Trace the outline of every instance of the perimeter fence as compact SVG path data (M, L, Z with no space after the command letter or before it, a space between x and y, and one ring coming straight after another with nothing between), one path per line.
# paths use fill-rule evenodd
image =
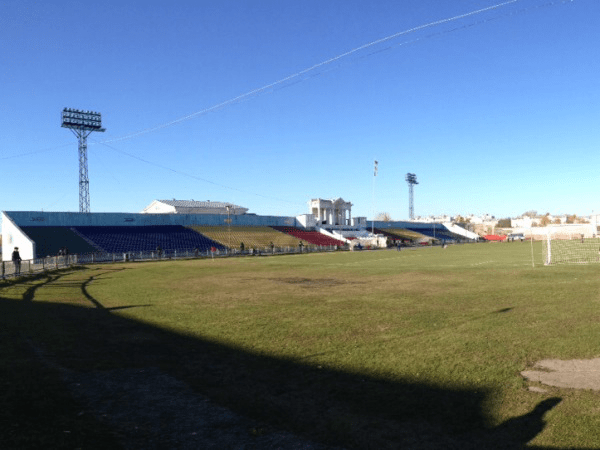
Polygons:
M268 256L278 255L323 252L329 252L348 249L342 246L299 246L297 247L271 247L243 249L220 249L214 248L202 251L197 249L181 250L166 250L107 253L74 254L51 256L29 260L22 260L19 265L11 261L2 261L0 268L0 279L13 278L19 276L31 276L48 271L66 268L71 266L101 263L117 263L122 262L191 259Z

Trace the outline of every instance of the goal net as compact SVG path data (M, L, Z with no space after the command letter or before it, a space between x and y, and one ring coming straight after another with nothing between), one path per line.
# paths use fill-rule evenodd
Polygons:
M582 229L580 230L571 229L562 231L556 230L549 231L543 241L544 265L557 264L577 264L600 263L600 238L588 228Z

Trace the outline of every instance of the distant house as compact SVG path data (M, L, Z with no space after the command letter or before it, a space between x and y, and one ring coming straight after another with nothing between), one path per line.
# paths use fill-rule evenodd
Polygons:
M248 209L240 206L229 203L221 202L186 200L174 200L155 200L140 212L144 214L219 214L242 215L247 213Z

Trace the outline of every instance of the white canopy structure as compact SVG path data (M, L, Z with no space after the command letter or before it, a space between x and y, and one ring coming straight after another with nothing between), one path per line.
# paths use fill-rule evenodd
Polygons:
M219 214L242 215L247 213L248 209L240 206L229 203L221 202L186 200L155 200L140 212L144 214Z

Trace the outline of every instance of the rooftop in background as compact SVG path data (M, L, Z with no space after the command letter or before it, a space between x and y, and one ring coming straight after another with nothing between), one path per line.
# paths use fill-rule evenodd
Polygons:
M222 214L241 215L247 213L248 208L224 202L199 201L191 200L155 200L148 206L141 211L141 213L150 214Z

